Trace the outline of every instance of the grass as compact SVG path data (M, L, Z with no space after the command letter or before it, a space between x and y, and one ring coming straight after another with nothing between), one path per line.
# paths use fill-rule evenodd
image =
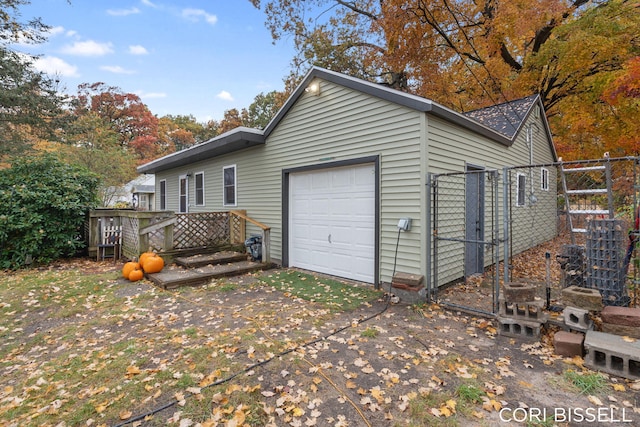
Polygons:
M374 338L378 336L379 335L379 331L378 330L374 328L369 327L367 328L360 333L361 337L366 338Z
M603 391L607 386L607 380L602 374L596 373L587 373L577 372L573 370L566 370L563 374L563 378L574 388L581 394L588 395L597 394Z
M265 276L261 280L265 283L290 296L318 304L333 311L348 311L359 307L362 303L373 300L381 296L381 292L369 287L361 287L331 279L316 276L292 270L286 270Z
M306 330L292 325L320 322L331 312L351 310L381 295L375 290L293 271L274 272L253 285L240 285L224 281L210 285L207 290L190 289L164 293L146 282L137 283L134 291L128 282L123 282L118 271L104 271L91 261L77 267L0 273L0 369L7 373L4 378L5 385L0 391L0 424L11 422L21 425L54 425L63 420L69 425L102 424L118 424L129 411L135 416L174 399L177 394L198 389L203 380L215 372L215 379L225 378L300 341L307 341ZM263 399L256 378L240 376L224 386L204 387L201 395L193 395L183 407L175 407L170 411L180 411L203 422L216 414L218 420L241 420L250 425L263 425L268 422L262 405ZM311 306L309 311L290 313L287 318L281 316L283 307L266 304L235 312L223 321L219 320L220 302L252 286L258 289L266 284L291 298L313 302L321 307ZM153 417L149 425L164 425L171 413L164 412ZM281 329L287 330L289 336L273 342L269 335ZM363 337L377 337L377 329L369 328L362 331ZM193 320L199 311L204 313L198 325ZM293 362L289 369L308 369Z
M468 384L466 383L459 386L456 391L457 396L464 402L473 403L481 403L483 397L487 395L481 388L474 384Z

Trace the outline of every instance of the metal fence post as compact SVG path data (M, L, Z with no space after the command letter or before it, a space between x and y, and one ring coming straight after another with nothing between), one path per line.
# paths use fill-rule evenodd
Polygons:
M427 296L427 302L432 303L432 276L431 271L432 267L431 248L432 241L431 234L431 208L432 186L432 174L428 172L426 179L427 191L426 216L425 220L426 228L426 268Z
M504 267L503 279L504 283L508 283L510 281L509 260L510 255L509 246L509 241L510 237L509 232L509 208L510 210L509 202L510 182L509 168L504 166L503 171L503 225L504 255L503 267Z
M494 284L495 288L493 306L493 312L494 314L498 312L500 287L499 276L500 278L499 265L500 259L499 218L500 214L499 209L499 186L498 182L499 176L499 172L496 170L491 172L493 176L494 206L494 221L493 232L494 256L495 263L494 270Z

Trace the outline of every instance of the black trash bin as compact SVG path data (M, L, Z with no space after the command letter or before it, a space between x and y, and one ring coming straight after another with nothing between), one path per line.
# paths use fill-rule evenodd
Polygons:
M262 261L262 237L259 235L254 235L249 238L245 240L245 246L253 261Z

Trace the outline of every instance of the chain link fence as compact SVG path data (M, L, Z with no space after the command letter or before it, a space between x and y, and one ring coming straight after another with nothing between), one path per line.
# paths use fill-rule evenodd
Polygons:
M433 174L429 176L430 198L428 218L431 226L429 262L431 272L428 282L428 296L439 303L474 312L495 314L500 296L500 285L506 281L534 282L548 308L558 303L562 288L572 285L599 289L607 305L637 306L640 294L635 291L640 285L640 241L636 225L639 187L639 158L604 159L511 167L500 170L470 170L463 173Z

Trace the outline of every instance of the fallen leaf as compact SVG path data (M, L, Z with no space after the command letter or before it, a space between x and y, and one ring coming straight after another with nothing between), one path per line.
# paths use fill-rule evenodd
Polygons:
M603 404L601 400L597 397L592 395L590 395L586 398L593 404L597 406L603 406Z

